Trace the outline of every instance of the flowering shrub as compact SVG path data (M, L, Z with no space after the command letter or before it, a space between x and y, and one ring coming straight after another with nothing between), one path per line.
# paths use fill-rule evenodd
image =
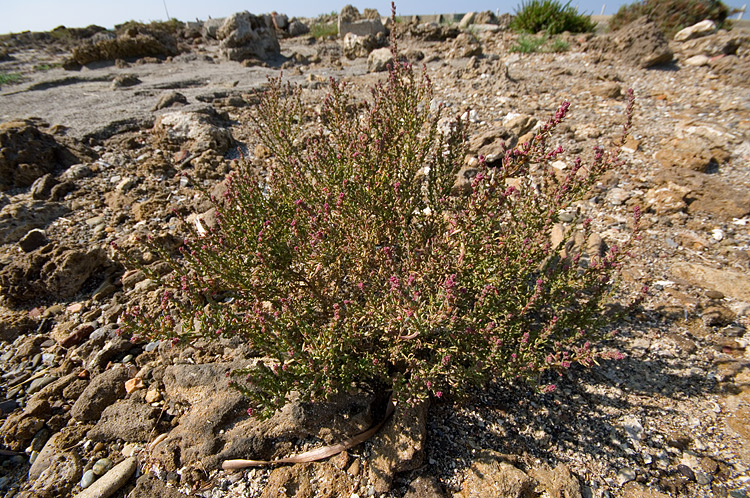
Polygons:
M566 253L551 245L550 234L561 212L581 197L604 171L618 165L617 152L596 148L588 164L578 158L563 178L550 165L564 150L547 146L548 139L569 111L565 102L531 141L505 153L498 168L480 165L469 195L453 195L451 191L465 156L465 137L460 121L446 127L442 109L433 102L431 81L404 63L395 63L384 82L371 88L371 100L357 103L345 84L333 82L318 114L304 104L300 90L274 80L258 108L256 124L260 140L272 151L274 168L263 176L246 164L232 175L226 197L216 202L218 227L204 234L193 232L176 258L163 254L173 267L160 308L127 314L125 331L179 342L205 338L241 336L258 356L232 377L260 416L268 416L295 391L302 400L315 400L357 388L392 390L396 399L409 402L449 392L459 396L468 386L494 379L538 379L541 371L565 368L576 362L586 365L607 354L594 351L588 342L599 337L604 307L628 247L614 247L582 266L582 249ZM623 141L634 109L631 97ZM590 220L578 220L584 232L591 231Z

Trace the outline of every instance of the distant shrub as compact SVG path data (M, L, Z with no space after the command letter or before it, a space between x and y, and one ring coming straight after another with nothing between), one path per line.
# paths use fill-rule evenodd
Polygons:
M547 53L551 53L564 52L569 50L570 44L564 40L558 37L550 38L547 34L536 36L528 36L524 35L519 37L516 42L509 50L510 52L527 53L534 53L538 52Z
M593 32L597 26L588 15L579 14L576 8L571 6L569 2L563 5L556 0L530 0L521 4L520 8L517 8L515 16L511 22L510 27L516 31L526 33L535 34L543 31L550 35L558 34L567 31L572 33Z
M184 29L185 24L174 17L166 21L154 21L147 23L132 20L115 26L115 32L118 34L126 33L133 30L137 32L166 33L174 35L180 32Z
M392 392L398 401L412 402L449 392L460 397L471 386L497 379L523 379L539 383L541 373L614 356L590 347L613 317L605 311L630 243L614 247L582 264L585 249L573 249L571 233L553 247L550 236L562 213L570 211L604 172L618 165L617 152L596 147L589 162L574 158L564 176L550 164L562 158L563 148L551 148L546 143L569 110L566 102L529 142L506 151L497 167L489 168L482 162L467 194L454 193L454 184L465 157L465 138L460 121L445 121L442 107L434 105L431 80L415 73L410 65L396 62L385 81L371 88L371 101L358 102L345 84L332 82L330 92L317 112L303 100L301 90L274 79L257 110L255 121L259 137L274 157L272 171L263 174L246 162L231 177L227 195L215 200L218 226L208 231L186 224L191 233L177 257L149 243L147 249L167 261L173 270L166 278L150 273L166 289L150 309L132 309L124 317L123 332L136 341L143 337L168 339L175 343L223 337L242 337L252 354L244 368L234 372L234 384L247 395L258 416L269 416L295 393L302 401L319 400L358 388ZM591 220L575 216L572 222L586 238L592 231ZM624 133L619 143L623 144L633 110L632 93Z
M643 0L630 4L621 6L617 13L610 20L609 25L611 30L617 30L643 16L659 25L670 39L678 31L706 19L714 20L719 27L723 26L730 12L729 8L719 0Z

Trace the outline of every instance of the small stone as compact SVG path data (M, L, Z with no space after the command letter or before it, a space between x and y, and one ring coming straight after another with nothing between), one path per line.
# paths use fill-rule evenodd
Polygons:
M122 359L122 363L128 363L133 361L134 357L132 354L128 354Z
M360 460L359 458L355 458L349 466L347 470L347 473L355 477L356 477L360 474L361 464Z
M107 472L113 467L113 463L110 459L106 458L101 459L97 460L92 469L94 474L97 476L102 476Z
M85 489L89 487L96 479L94 472L90 469L85 472L82 477L80 483L81 489Z
M81 303L73 303L66 308L66 311L72 314L77 313L79 313L83 308L83 304Z
M705 292L705 296L710 299L716 300L720 300L725 298L724 294L718 291L714 290L708 290Z
M137 462L135 457L130 457L125 460L113 468L98 480L91 486L77 496L77 498L92 498L107 497L111 496L126 483L135 472L137 467Z
M161 393L155 388L150 388L147 392L144 399L148 404L153 403L158 401L161 400Z
M48 240L44 231L40 229L32 229L21 238L18 243L19 247L26 253L32 252L37 249L47 244Z
M696 482L699 484L704 486L710 484L712 480L711 477L704 473L700 471L695 471Z
M703 66L709 64L710 59L707 55L699 54L686 59L683 62L687 65L696 67Z
M112 89L120 88L133 86L141 83L141 80L135 76L127 74L123 75L120 75L114 78L111 85Z
M143 349L144 349L145 352L150 352L155 351L158 347L160 343L161 342L157 340L149 343L145 345Z
M128 380L125 383L125 389L128 394L136 390L143 388L144 386L142 379L136 377Z
M106 449L106 445L102 442L97 442L93 449L94 452L100 452Z
M27 389L26 388L26 393L30 395L35 393L39 391L46 386L55 381L59 377L53 376L46 376L46 375L42 377L37 379L33 380Z
M126 443L123 447L121 451L121 454L126 457L129 457L135 455L137 451L139 451L142 447L135 443Z
M689 480L691 481L695 481L696 477L693 471L689 466L682 464L681 464L677 466L677 468L678 472Z
M566 223L569 223L573 221L574 217L573 213L564 212L560 214L560 220Z
M635 469L625 468L620 470L617 474L616 479L619 485L622 486L626 483L635 480L637 476Z

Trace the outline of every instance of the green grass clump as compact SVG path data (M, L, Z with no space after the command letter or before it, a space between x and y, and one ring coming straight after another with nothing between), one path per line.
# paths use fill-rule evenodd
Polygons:
M23 80L23 76L19 73L6 73L0 72L0 86L5 85L18 83Z
M319 23L313 24L310 28L310 35L316 39L322 39L327 38L332 36L334 37L338 35L338 28L337 23L333 22L334 23Z
M680 30L706 19L714 20L719 28L724 27L731 10L720 0L643 0L630 4L621 6L617 13L610 20L609 25L611 30L617 30L643 16L659 25L666 35L670 38Z
M531 36L523 35L518 38L515 45L509 49L510 52L525 53L553 53L564 52L570 49L570 44L566 41L558 37L551 38L546 34L536 36L532 35Z
M45 63L41 63L43 64L38 64L33 66L33 70L35 71L42 72L48 71L52 69L62 67L62 64L58 63L49 64Z
M576 8L571 6L569 2L564 5L556 0L530 0L527 2L523 2L516 12L510 26L514 30L520 32L534 34L544 31L550 35L558 34L567 31L572 33L593 32L597 26L588 15L579 14Z

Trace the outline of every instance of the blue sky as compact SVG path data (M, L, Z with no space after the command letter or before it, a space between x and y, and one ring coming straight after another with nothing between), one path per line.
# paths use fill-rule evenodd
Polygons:
M17 32L25 30L46 31L58 26L81 27L91 24L97 24L108 28L128 20L150 21L167 19L166 10L170 16L184 21L214 17L223 17L235 12L247 10L253 13L263 13L272 10L292 16L313 17L319 14L340 10L346 3L339 0L302 1L298 0L254 1L226 0L133 0L126 1L62 0L0 0L0 33ZM397 4L398 14L430 14L489 10L512 13L521 0L469 0L461 1L435 0L428 2L412 0L400 0ZM622 3L629 3L622 0L572 0L571 5L577 5L581 12L600 14L603 7L606 3L605 14L613 14ZM356 0L352 3L361 10L366 7L377 8L382 16L390 12L390 2L386 0ZM738 2L727 2L732 5Z

